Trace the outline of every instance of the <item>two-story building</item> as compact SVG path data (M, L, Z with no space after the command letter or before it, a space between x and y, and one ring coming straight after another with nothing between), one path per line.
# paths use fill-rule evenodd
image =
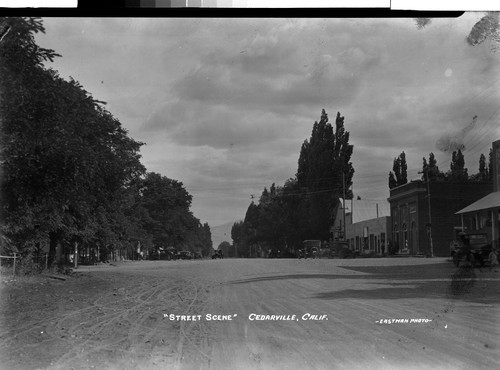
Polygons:
M492 189L492 184L487 182L473 182L427 181L416 180L390 190L389 200L391 212L391 244L401 253L431 255L444 257L449 255L449 243L456 238L456 232L461 229L461 218L455 213L490 193Z
M483 232L487 234L494 247L498 249L500 246L500 139L492 143L492 175L493 183L491 188L492 192L484 197L467 206L456 213L460 218L460 223L461 231L468 232Z

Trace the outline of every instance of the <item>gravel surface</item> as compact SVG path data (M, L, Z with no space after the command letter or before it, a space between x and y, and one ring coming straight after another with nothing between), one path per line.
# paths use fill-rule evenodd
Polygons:
M61 280L46 275L27 279L3 276L0 285L0 369L367 369L500 369L500 270L457 268L444 258L376 258L342 260L244 259L126 262L112 265L82 266L73 275Z

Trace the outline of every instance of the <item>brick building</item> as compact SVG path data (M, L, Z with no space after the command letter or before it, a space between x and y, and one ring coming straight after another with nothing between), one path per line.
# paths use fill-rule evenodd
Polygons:
M449 244L456 236L456 232L461 229L461 218L455 213L490 193L493 187L492 183L482 182L466 182L432 181L428 183L420 180L416 180L390 190L390 195L388 199L391 209L392 236L391 243L402 253L431 255L431 244L434 256L444 257L449 255Z
M483 232L487 234L489 240L496 249L500 248L500 139L492 143L492 174L493 182L492 193L480 199L457 212L461 219L461 226L463 231L468 232Z

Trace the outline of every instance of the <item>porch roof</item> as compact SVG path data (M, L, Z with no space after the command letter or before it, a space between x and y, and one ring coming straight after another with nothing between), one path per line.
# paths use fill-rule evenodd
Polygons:
M489 194L459 211L455 214L460 214L474 212L495 208L500 208L500 190Z

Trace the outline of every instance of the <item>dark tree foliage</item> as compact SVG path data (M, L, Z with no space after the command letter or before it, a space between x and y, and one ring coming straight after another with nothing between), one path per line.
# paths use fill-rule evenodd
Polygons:
M244 221L240 221L233 224L231 231L231 235L233 242L235 257L248 257L248 233L247 226Z
M478 173L468 176L468 172L465 166L465 161L464 156L460 150L452 153L452 159L449 172L445 173L439 170L434 154L430 153L428 163L425 157L423 158L422 177L422 181L443 181L466 182L470 181L473 182L488 182L492 180L491 175L491 158L489 164L486 163L486 158L484 154L481 154L479 160L479 168Z
M486 163L486 159L483 153L480 156L479 163L479 167L478 180L481 181L485 181L489 179L489 171Z
M393 171L396 182L396 185L394 186L398 186L401 185L401 168L400 164L399 157L398 158L394 158L393 165Z
M303 144L299 158L297 175L298 185L304 192L307 206L303 208L308 210L308 217L303 218L301 226L308 238L328 240L330 233L329 228L333 220L334 211L338 205L338 200L345 192L347 200L353 197L351 189L354 170L350 161L353 150L353 146L349 144L349 134L344 127L344 117L337 113L335 124L335 128L330 124L327 113L323 110L319 122L314 123L310 139Z
M104 226L120 190L143 173L144 168L140 162L139 148L142 144L129 138L119 122L85 91L79 83L73 80L65 81L55 71L45 68L43 63L52 60L57 54L51 50L40 48L34 43L33 33L44 31L40 20L28 18L9 18L10 31L0 45L2 133L1 137L3 214L3 228L21 248L28 249L43 239L50 242L51 257L55 256L55 248L58 243L90 243L98 233L105 234L107 230Z
M407 175L407 168L406 157L404 151L396 158L394 158L393 165L393 171L389 173L389 188L391 189L398 186L406 184L408 182Z
M465 161L464 156L460 150L452 152L452 160L450 166L450 170L448 173L448 177L450 181L464 182L468 180L468 172L466 167L465 169Z
M98 247L103 255L119 250L134 250L139 245L147 250L177 243L208 255L211 247L210 227L202 224L190 213L191 197L179 182L152 173L148 175L140 160L139 151L142 143L133 140L119 122L74 79L66 80L44 65L58 56L54 51L38 47L34 40L34 33L45 32L41 20L36 18L2 18L0 23L9 29L0 42L0 111L1 115L0 158L2 180L1 189L1 234L25 255L44 245L49 246L51 263L58 250L61 257L70 253L75 245Z
M389 172L389 180L388 178L389 188L391 189L397 187L397 182L393 172Z
M428 163L425 157L423 159L422 176L422 180L425 181L429 180L430 181L435 181L437 180L444 179L445 174L440 171L436 161L434 153L431 152L429 155L429 159Z
M180 245L184 243L188 231L194 227L194 222L189 210L191 204L192 198L184 188L181 182L167 178L156 173L148 173L143 180L141 180L139 189L140 195L138 205L146 210L151 222L144 226L149 234L153 236L153 243L158 246Z
M344 118L338 112L334 126L330 125L327 113L323 110L319 122L314 123L310 139L304 141L301 148L296 176L287 180L283 186L272 185L264 189L257 204L251 203L247 210L245 220L234 225L232 235L239 254L252 256L259 251L279 251L282 256L293 254L301 245L303 239L317 239L328 240L330 236L330 227L333 223L333 217L339 198L343 196L344 191L348 200L352 197L351 187L354 170L350 161L354 146L349 144L349 134L344 127Z
M404 152L403 152L400 154L399 161L401 169L401 174L400 181L399 179L400 184L405 184L408 182L407 171L407 166L406 157Z
M221 242L223 243L220 243L217 249L222 251L224 256L227 257L234 257L234 248L229 242L225 241Z
M491 163L487 163L486 160L486 156L483 154L481 154L479 160L479 165L478 172L469 176L468 181L477 182L491 182L492 180L492 172L491 174L492 168Z

